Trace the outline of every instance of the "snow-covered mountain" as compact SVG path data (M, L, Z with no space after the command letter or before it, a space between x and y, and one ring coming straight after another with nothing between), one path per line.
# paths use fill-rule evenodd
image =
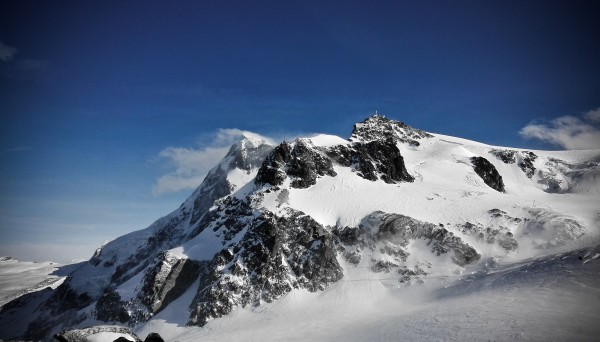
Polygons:
M362 340L366 335L390 339L417 336L418 321L406 317L427 317L423 308L432 308L438 297L453 305L443 309L439 334L424 334L432 338L451 338L455 306L460 302L474 310L477 296L464 299L465 294L490 289L498 299L497 285L509 278L508 284L529 288L549 280L548 274L584 284L577 301L600 293L599 266L600 222L600 150L574 151L528 151L494 146L422 131L377 114L356 125L349 140L322 134L274 145L266 139L248 133L207 176L195 192L176 210L145 229L125 235L99 248L91 259L72 271L60 286L28 293L4 305L0 314L0 338L47 339L59 331L108 324L131 326L140 336L156 330L169 339L192 340L227 334L229 340L246 333L256 339L304 340L292 326L313 327L312 338ZM338 333L361 325L373 334ZM509 311L505 303L489 300L501 312L494 319ZM589 330L584 339L598 332L583 319L577 321ZM404 332L393 330L394 323L403 322L408 328ZM571 288L561 282L547 293ZM589 308L587 317L598 318L599 309ZM279 328L268 328L260 319L276 322ZM478 338L489 335L458 334L458 338ZM383 328L377 330L373 318L383 322Z

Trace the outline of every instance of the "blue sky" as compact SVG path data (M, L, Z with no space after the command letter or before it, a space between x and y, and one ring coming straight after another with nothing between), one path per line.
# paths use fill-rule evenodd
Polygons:
M499 145L539 149L585 148L598 147L600 116L600 5L593 1L347 1L341 2L219 1L6 1L0 2L0 115L2 119L0 142L0 255L10 254L24 259L65 261L75 258L88 258L103 241L146 226L177 207L191 193L191 189L241 129L278 137L320 132L348 137L354 123L377 111L421 129Z

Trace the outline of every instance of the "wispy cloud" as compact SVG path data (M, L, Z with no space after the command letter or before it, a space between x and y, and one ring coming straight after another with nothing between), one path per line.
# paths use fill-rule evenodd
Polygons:
M528 139L537 139L569 150L584 149L591 149L600 148L600 107L579 116L565 116L554 119L546 123L538 123L532 122L520 130L520 135Z
M31 151L32 149L31 147L27 146L14 146L16 147L12 147L2 150L0 150L0 155L10 154L22 152Z
M180 147L168 147L159 153L159 158L166 162L173 171L160 177L156 182L153 189L153 193L158 196L162 194L187 190L194 189L198 187L210 169L211 169L225 156L232 144L242 139L244 134L257 134L237 129L221 129L215 133L201 139L200 147L196 148ZM272 140L264 137L266 141Z
M14 56L18 51L16 48L7 45L1 42L0 43L0 61L5 62L12 60Z

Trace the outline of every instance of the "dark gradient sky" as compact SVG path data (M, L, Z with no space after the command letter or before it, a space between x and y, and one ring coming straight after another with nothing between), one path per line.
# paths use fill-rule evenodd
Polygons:
M556 148L519 137L518 130L535 120L549 120L566 115L581 115L600 106L600 7L599 1L345 1L335 2L233 1L4 1L0 5L0 42L14 52L0 59L0 207L1 255L26 242L59 246L68 242L87 247L144 226L178 206L191 190L154 196L151 190L157 178L171 170L157 155L168 146L201 147L210 143L205 139L220 128L237 128L275 136L320 132L348 137L354 123L376 111L422 129L498 145L532 148Z

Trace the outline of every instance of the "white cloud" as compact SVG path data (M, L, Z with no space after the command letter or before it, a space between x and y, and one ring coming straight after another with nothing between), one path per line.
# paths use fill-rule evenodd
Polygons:
M7 62L13 59L14 55L19 51L15 48L4 44L5 43L0 42L0 60L4 62Z
M586 113L585 116L586 119L593 122L600 123L600 108L593 110Z
M221 159L226 155L232 144L240 140L244 134L257 136L256 134L236 129L220 129L217 133L201 139L208 142L201 144L201 148L168 147L159 153L160 158L167 161L168 165L175 170L162 176L156 181L153 191L154 195L159 195L167 193L193 189L199 186L209 170L216 166ZM262 137L266 140L270 141L270 139Z
M570 116L564 116L555 119L546 124L531 123L520 130L520 135L529 139L536 139L571 150L582 149L593 149L600 148L600 108L584 114L580 117Z

